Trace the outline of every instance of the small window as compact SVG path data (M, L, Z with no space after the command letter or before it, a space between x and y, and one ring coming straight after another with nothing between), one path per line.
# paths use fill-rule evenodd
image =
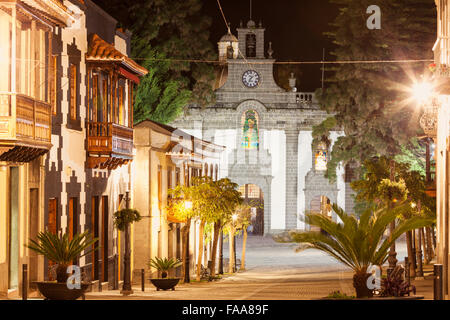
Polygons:
M58 80L57 73L57 57L58 56L54 55L51 57L51 61L50 76L49 75L50 80L49 87L50 103L52 111L52 115L56 115L57 111L57 78Z
M77 68L75 64L70 64L70 70L69 74L70 80L69 78L70 96L70 102L69 100L70 106L70 118L74 120L78 119L77 118Z

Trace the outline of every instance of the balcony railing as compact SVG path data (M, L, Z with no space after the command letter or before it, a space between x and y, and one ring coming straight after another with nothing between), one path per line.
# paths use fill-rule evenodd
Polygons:
M0 145L9 150L14 149L12 153L20 150L22 155L21 159L27 159L31 157L24 155L24 153L42 154L41 149L44 153L51 148L51 106L46 103L21 94L9 93L0 93ZM20 161L19 159L15 159L15 155L9 154L6 161ZM0 159L6 156L0 154ZM23 149L28 148L29 150Z
M87 150L90 155L97 156L106 156L117 157L130 160L133 156L133 129L113 123L101 122L87 122L87 133L88 137L87 142Z

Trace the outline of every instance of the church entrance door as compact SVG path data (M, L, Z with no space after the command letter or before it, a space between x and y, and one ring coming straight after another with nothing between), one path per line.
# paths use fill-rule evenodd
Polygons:
M250 205L252 214L251 223L248 229L248 233L254 235L264 235L264 198L262 190L257 185L253 184L247 184L245 185L241 185L239 189L244 199L244 203Z

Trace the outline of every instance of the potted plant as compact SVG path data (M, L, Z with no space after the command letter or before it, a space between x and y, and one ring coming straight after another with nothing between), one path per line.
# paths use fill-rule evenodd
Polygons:
M169 258L160 258L156 257L151 259L148 265L151 267L156 268L161 274L161 278L151 278L150 280L157 289L157 291L162 290L166 290L170 289L175 290L174 287L179 283L180 278L168 278L168 271L172 269L176 268L182 265L182 263L180 260L172 258L168 259Z
M327 233L311 231L307 232L290 232L292 241L301 243L299 250L314 248L325 252L354 271L353 283L356 293L356 298L365 298L373 296L373 291L368 288L367 280L371 274L367 272L370 266L381 266L387 261L390 245L405 232L431 224L434 220L417 216L412 217L399 223L388 238L383 241L383 234L390 223L396 219L403 207L407 203L393 209L383 208L376 211L367 210L358 218L354 215L349 215L335 204L331 206L343 223L335 222L320 214L312 213L306 214L305 221L309 225L318 227Z
M39 290L47 299L54 300L74 300L84 295L85 290L89 287L89 283L81 283L80 288L76 288L70 289L67 282L69 277L68 268L77 259L87 254L92 251L81 253L86 249L92 246L98 239L89 237L88 232L77 234L69 241L68 233L57 235L48 231L40 232L37 236L37 240L30 239L30 243L26 246L30 249L44 256L49 260L56 263L56 281L47 281L35 282Z

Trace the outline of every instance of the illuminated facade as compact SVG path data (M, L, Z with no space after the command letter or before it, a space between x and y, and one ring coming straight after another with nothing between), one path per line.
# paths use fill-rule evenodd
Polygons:
M65 232L69 234L69 238L78 233L89 231L100 240L95 244L98 249L90 254L80 258L78 262L86 278L93 281L92 289L96 290L100 286L106 289L116 288L123 279L124 236L113 225L113 213L118 210L120 205L125 206L124 199L126 192L130 192L130 207L134 206L133 181L133 88L148 71L129 58L131 33L117 28L117 21L90 0L78 1L65 0L64 5L76 15L77 20L71 27L58 30L52 42L51 73L56 75L51 84L52 118L53 126L51 134L52 147L44 163L47 179L50 183L46 183L44 204L45 212L45 224L51 232ZM46 266L45 276L50 279L52 275Z
M0 2L0 223L0 296L15 297L21 294L22 280L22 265L27 264L30 283L44 278L44 259L25 247L29 238L34 238L39 231L43 231L45 226L44 216L45 208L44 204L46 176L45 171L45 159L52 146L51 134L52 126L50 88L52 76L51 71L52 40L57 36L55 32L69 26L75 21L69 9L59 1L54 0L42 1L1 1ZM36 288L31 285L30 294L34 294Z
M134 224L134 269L136 274L140 274L140 269L147 269L148 262L154 257L182 259L182 234L181 229L184 225L184 221L179 221L166 210L168 198L168 190L178 185L189 185L193 177L208 176L217 181L219 171L220 155L224 151L223 147L194 137L182 131L166 125L147 120L135 125L135 139L136 155L134 161L136 173L139 173L139 178L135 180L135 207L145 218ZM189 236L189 251L190 271L194 272L198 254L198 235L199 221L192 221ZM180 268L169 276L180 275ZM209 248L205 246L207 250L206 256L209 257ZM206 266L208 258L203 262Z
M218 41L219 65L216 71L216 81L215 85L216 103L203 109L196 105L189 105L189 112L170 124L198 137L227 147L222 156L220 177L227 177L244 188L253 185L257 185L263 195L258 201L262 209L255 208L258 213L258 234L265 234L294 229L304 229L308 227L298 218L308 211L314 209L315 199L324 196L349 212L353 212L352 191L344 176L344 168L339 168L337 182L332 184L323 175L333 143L343 133L338 131L331 132L328 144L318 151L313 144L312 127L322 122L329 115L320 109L313 92L297 92L295 85L296 80L292 74L289 81L292 90L287 91L276 84L273 74L274 61L271 42L265 54L264 26L251 20L245 26L241 24L237 29L238 37L233 36L230 31Z
M436 246L437 263L443 264L444 270L444 297L449 300L450 272L449 268L450 222L449 214L450 208L449 200L450 196L449 164L450 154L450 81L448 70L448 66L450 66L450 55L449 51L450 45L449 39L450 19L450 4L448 0L436 0L437 12L437 40L433 48L435 59L435 88L437 95L431 99L425 107L425 112L421 120L421 124L426 134L435 140L436 180L437 222L437 233Z

